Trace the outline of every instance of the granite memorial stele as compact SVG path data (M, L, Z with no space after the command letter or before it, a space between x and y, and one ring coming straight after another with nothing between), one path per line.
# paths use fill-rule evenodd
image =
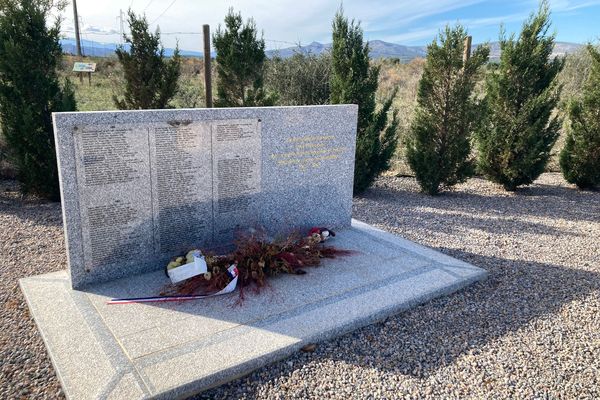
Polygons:
M66 270L22 279L20 284L68 399L182 398L228 381L290 354L306 344L321 341L365 325L429 299L459 289L486 276L486 271L352 219L352 199L357 120L357 105L237 108L57 113L53 114L67 255ZM303 231L316 225L336 229L335 246L353 251L353 256L327 261L305 275L285 275L272 280L271 294L250 296L241 307L231 307L234 294L184 303L107 305L109 298L157 295L167 282L163 269L169 258L193 248L226 250L238 234L250 228L262 228L274 236Z
M71 280L73 288L161 268L170 257L191 248L221 247L231 243L240 230L261 227L276 235L317 225L338 228L350 227L352 187L356 131L357 106L350 106L288 107L77 113L59 113L54 115L65 231Z

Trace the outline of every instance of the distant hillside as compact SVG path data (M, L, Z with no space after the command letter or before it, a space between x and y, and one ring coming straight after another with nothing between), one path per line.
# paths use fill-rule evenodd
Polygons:
M380 58L397 58L404 62L407 62L413 59L426 56L426 46L408 46L386 42L379 40L374 40L369 42L371 57L375 59ZM312 54L318 55L331 49L331 43L322 44L316 41L304 46L296 46L275 50L269 50L265 52L269 58L277 56L283 58L287 58L297 53ZM114 55L117 44L113 43L103 43L86 40L82 40L82 52L87 56L105 57ZM581 44L562 42L557 42L553 54L555 56L561 56L575 52L583 46ZM61 39L61 44L65 53L76 54L76 49L75 40L70 38ZM491 45L490 60L497 61L500 57L500 46L498 42L492 42ZM192 57L203 57L202 53L197 51L180 50L181 55ZM164 53L168 56L172 56L174 49L170 48L166 48ZM212 55L214 58L215 54L213 51Z
M558 56L562 56L573 53L583 47L583 45L574 43L562 42L556 42L555 45L554 50L552 55L555 57ZM499 61L501 52L500 49L500 42L494 42L490 44L490 61ZM473 46L474 49L477 45Z
M117 45L116 43L103 43L87 40L82 40L82 53L86 56L105 57L114 56ZM66 38L59 40L64 53L73 54L77 54L75 38ZM180 50L180 54L183 56L192 57L202 57L202 53L196 51ZM174 48L165 48L165 55L169 57L172 56L174 52Z
M374 40L369 42L371 58L396 58L406 62L419 57L425 57L427 53L427 46L408 46L391 43L379 40ZM268 57L278 56L282 58L287 58L296 53L313 54L320 54L331 49L331 43L323 44L317 42L313 42L308 45L299 47L295 46L277 50L270 50L266 52ZM557 42L552 56L563 56L575 52L584 45L565 42ZM495 61L499 60L500 56L500 42L492 42L490 45L490 60ZM476 44L472 48L474 49L480 45Z
M397 58L408 61L418 57L424 57L426 54L425 47L421 46L407 46L386 42L379 40L374 40L369 42L370 50L370 54L372 58ZM276 56L283 58L287 58L297 53L310 54L318 55L326 51L330 51L331 47L331 43L324 44L317 42L313 42L309 44L301 47L297 46L290 47L277 50L269 50L265 52L269 58Z

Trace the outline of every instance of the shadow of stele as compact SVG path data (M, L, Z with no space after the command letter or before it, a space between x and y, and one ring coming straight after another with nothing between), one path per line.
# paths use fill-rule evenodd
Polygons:
M412 378L425 379L455 362L461 356L482 351L487 344L518 331L540 319L556 315L568 304L596 295L600 290L600 274L569 263L569 257L564 258L565 265L532 261L509 255L515 252L508 248L503 251L508 257L483 254L444 247L434 249L487 270L490 274L487 280L477 283L451 295L435 299L376 324L345 335L319 346L314 353L295 355L291 366L283 361L271 367L271 378L262 369L241 380L233 381L219 389L206 392L192 399L207 399L219 395L236 393L236 389L243 383L287 376L309 364L326 364L333 361ZM398 228L401 233L405 225L410 232L419 232L425 235L439 232L458 234L461 228L484 231L491 235L498 232L509 235L529 234L566 235L577 241L582 235L566 228L547 225L538 219L558 219L570 222L600 222L600 203L597 192L582 191L569 187L537 183L514 194L498 193L483 194L459 189L435 197L427 196L401 184L396 187L387 185L385 179L383 184L369 190L354 204L354 210L360 210L364 221L373 225ZM259 395L260 386L245 384L247 398ZM492 229L483 216L501 219ZM374 212L396 208L397 212ZM340 354L338 348L352 349ZM461 232L469 241L470 235Z
M548 264L486 256L462 251L440 248L444 253L489 270L504 269L505 278L500 280L492 273L487 280L477 283L451 295L435 299L369 327L363 328L318 346L314 353L294 356L293 368L282 361L271 368L283 376L310 364L332 361L409 377L426 379L440 369L449 366L458 358L469 353L476 353L488 343L518 330L540 318L557 313L564 306L600 290L600 274ZM258 371L247 377L226 384L218 393L233 393L242 381L258 381L262 373ZM258 394L256 385L246 385L248 399ZM213 398L217 392L212 390L191 398L196 399ZM351 348L341 356L336 349L341 347Z

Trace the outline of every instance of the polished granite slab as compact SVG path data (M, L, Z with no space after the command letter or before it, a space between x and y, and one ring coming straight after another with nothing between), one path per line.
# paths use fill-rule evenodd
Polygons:
M237 293L208 299L176 303L108 305L106 300L116 297L135 297L156 295L168 281L162 271L143 274L89 287L82 291L71 289L68 274L64 271L21 279L20 284L50 355L67 397L73 399L91 399L182 398L229 381L291 354L307 344L324 340L349 332L436 297L453 292L487 276L484 270L354 220L351 228L341 231L331 244L355 252L352 256L326 261L322 266L307 270L307 275L283 275L270 280L271 286L257 295L249 294L242 305L236 305Z

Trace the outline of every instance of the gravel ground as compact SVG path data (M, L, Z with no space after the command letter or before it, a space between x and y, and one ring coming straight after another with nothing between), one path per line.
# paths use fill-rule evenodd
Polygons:
M490 278L453 295L432 301L382 322L319 345L313 353L302 353L261 369L250 375L204 394L197 398L259 398L264 399L347 398L483 398L600 399L600 193L581 192L566 184L558 174L545 174L534 184L512 195L483 180L474 179L441 196L433 198L420 194L412 178L383 178L363 196L354 200L354 217L484 268L490 272ZM18 277L64 268L65 260L59 205L19 199L11 183L3 182L0 186L0 301L0 398L62 398L56 377L17 286Z
M18 278L64 269L66 266L66 257L62 227L61 207L59 203L49 203L32 199L24 200L18 194L16 184L12 181L0 181L0 399L25 399L64 398L61 388L41 338L31 317L18 285Z

